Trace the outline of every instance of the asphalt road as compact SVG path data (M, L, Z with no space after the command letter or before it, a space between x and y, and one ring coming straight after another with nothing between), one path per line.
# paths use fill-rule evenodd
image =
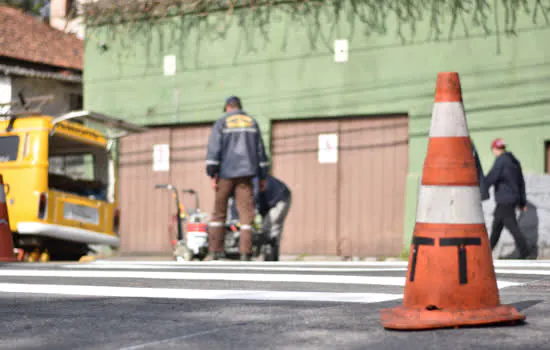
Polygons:
M550 338L550 261L495 261L502 303L514 305L528 317L523 325L450 329L416 332L401 332L385 330L380 323L380 309L401 304L407 264L399 262L279 263L202 262L197 263L99 261L86 264L0 264L0 349L304 349L549 349Z

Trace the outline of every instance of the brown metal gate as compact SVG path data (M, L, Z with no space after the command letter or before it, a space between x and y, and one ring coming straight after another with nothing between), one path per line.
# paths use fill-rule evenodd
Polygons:
M202 211L211 212L213 200L213 192L205 172L205 165L206 147L211 127L211 124L187 126L178 128L157 128L142 134L131 135L121 140L119 165L120 183L119 192L121 215L120 235L121 239L121 252L128 253L169 253L171 249L170 242L175 236L167 230L176 210L173 199L168 191L154 189L155 184L164 183L174 184L179 190L180 197L184 188L193 188L198 192ZM170 167L168 171L159 172L153 171L153 144L170 144ZM183 202L186 208L194 208L194 199L188 195L183 195Z
M290 186L293 193L293 203L285 226L281 253L292 254L319 254L349 256L383 256L399 254L402 246L406 178L408 170L408 116L387 116L308 121L283 121L273 123L272 131L273 173ZM338 134L337 163L320 163L318 157L319 134Z

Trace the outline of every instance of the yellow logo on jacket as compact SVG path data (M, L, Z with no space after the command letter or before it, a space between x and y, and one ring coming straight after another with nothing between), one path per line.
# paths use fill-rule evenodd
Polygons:
M249 128L253 126L253 122L251 117L243 115L233 115L235 116L231 116L226 119L226 124L227 128Z

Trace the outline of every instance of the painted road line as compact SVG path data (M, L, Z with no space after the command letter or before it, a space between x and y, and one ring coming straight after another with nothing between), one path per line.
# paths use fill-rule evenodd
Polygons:
M134 350L154 346L158 347L159 345L177 341L185 340L190 338L219 332L225 330L236 328L247 324L245 322L240 324L236 324L225 327L214 328L207 330L202 331L183 335L165 339L144 343L127 347L119 348L119 350Z
M407 271L407 267L397 267L393 268L385 267L366 267L344 268L335 267L331 268L301 267L259 266L217 266L217 268L227 270L262 271L293 271L316 272L376 272L399 271ZM164 270L168 269L177 270L187 270L191 269L196 270L212 270L213 266L183 265L172 265L168 266L158 265L139 265L123 264L95 265L91 264L89 265L62 265L63 268L72 269L104 269L108 270L115 269L146 270Z
M544 268L550 268L550 262L546 260L494 260L494 265L496 268L501 267L523 267Z
M537 275L546 276L550 275L550 271L548 270L532 269L495 269L495 272L501 274L507 274L528 275Z
M246 266L332 266L336 267L340 266L344 267L393 266L400 267L407 266L408 262L406 261L282 261L274 262L254 261L244 262L228 260L210 261L191 261L187 262L165 261L149 261L143 260L129 261L107 260L98 260L86 264L91 265L126 263L124 264L147 265L194 266L208 265L215 266L223 265ZM71 265L73 264L62 263L65 265ZM77 262L73 265L79 265ZM47 263L51 265L53 263Z
M324 268L308 267L247 266L217 266L219 269L237 271L293 272L322 272L345 273L350 272L354 273L381 272L406 272L408 267L396 267L392 268L388 267L355 267L351 268L329 267ZM88 270L92 269L103 270L198 270L213 270L213 266L168 265L170 266L156 265L151 266L147 265L119 264L106 264L98 265L90 264L88 265L62 265L62 268L79 270L80 269ZM550 270L546 270L540 269L546 266L514 265L512 267L523 268L522 270L514 269L496 268L495 273L504 274L545 275L550 275Z
M106 260L82 264L60 263L32 263L33 268L49 268L56 267L81 269L96 268L113 269L117 266L126 267L136 266L136 269L140 268L153 269L188 268L188 267L209 269L217 267L226 269L231 268L237 270L251 268L259 270L270 267L275 267L279 269L288 269L288 271L299 271L289 269L293 268L303 268L305 272L309 268L316 268L330 271L338 269L345 272L344 268L354 271L358 269L380 269L384 268L391 269L400 269L404 272L408 267L407 262L341 262L337 263L325 262L242 262L222 261L200 262L177 262L167 261L163 262L153 261L110 261ZM550 268L550 262L546 260L494 260L494 264L495 268ZM24 266L22 263L8 263L3 266L8 267L12 266L18 268Z
M96 260L96 261L84 264L80 264L76 263L72 264L62 263L63 266L84 266L121 264L132 265L169 266L257 266L265 267L266 266L291 267L295 266L306 267L310 266L333 267L346 267L350 268L371 267L408 267L408 261L350 261L346 262L338 261L284 261L274 262L252 261L248 262L232 261L195 261L187 262L165 261L150 261L144 260L128 261L106 260ZM528 260L494 259L493 263L495 267L512 267L519 266L550 267L550 260ZM52 266L54 263L43 264Z
M71 271L63 270L47 270L39 269L35 270L25 269L4 269L0 271L0 276L23 277L55 277L78 278L108 278L131 279L152 279L175 280L230 281L267 282L314 283L341 284L366 285L405 286L405 277L383 276L328 275L286 274L272 274L232 273L203 273L185 272L119 271L105 271L75 270ZM498 281L500 288L520 285L523 283L504 281Z
M226 270L263 271L277 271L332 272L375 272L398 271L407 271L407 267L350 267L346 268L340 267L327 267L321 268L317 267L313 267L271 266L273 265L265 266L229 266L217 266L217 268ZM177 270L212 270L214 266L194 265L186 265L182 264L176 265L164 265L108 264L87 264L85 265L61 265L61 267L68 269L104 269L108 270L121 269L139 270L143 269L156 270L164 270L168 269ZM529 268L533 271L540 271L541 268L550 268L550 263L548 266L536 265L515 265L503 266L506 267ZM498 273L505 273L506 270L502 269ZM496 268L502 267L496 264ZM531 271L526 268L525 271Z
M158 288L119 287L109 286L75 285L34 284L0 283L0 292L7 293L15 293L61 295L100 297L152 298L175 299L220 300L245 300L268 301L306 301L329 302L360 303L376 303L401 299L403 294L373 293L347 293L313 292L274 291L254 290L215 290L193 289Z

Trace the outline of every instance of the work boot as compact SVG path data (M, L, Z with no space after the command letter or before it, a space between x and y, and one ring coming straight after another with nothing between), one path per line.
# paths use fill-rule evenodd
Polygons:
M243 261L251 261L251 254L240 254L240 260Z
M205 261L221 260L225 258L225 254L222 252L211 252L205 257L204 261Z

